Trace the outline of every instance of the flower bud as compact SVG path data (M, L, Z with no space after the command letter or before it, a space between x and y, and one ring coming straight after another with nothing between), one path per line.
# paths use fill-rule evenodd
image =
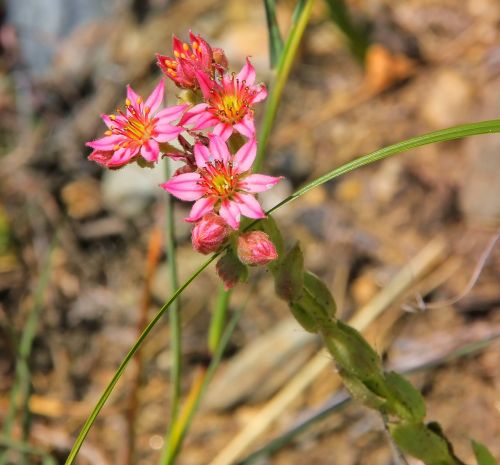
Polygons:
M261 231L253 231L242 234L238 237L237 250L238 257L243 264L250 265L264 265L276 259L278 256L276 249L269 236L265 233Z
M192 231L192 245L195 250L203 254L207 254L218 251L226 240L231 231L231 229L222 217L214 213L209 213L204 216L195 225Z

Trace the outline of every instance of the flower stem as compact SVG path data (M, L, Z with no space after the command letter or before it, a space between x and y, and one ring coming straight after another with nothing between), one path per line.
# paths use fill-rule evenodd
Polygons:
M219 287L215 309L210 324L208 338L208 346L210 353L214 354L218 346L224 329L231 293L231 291L225 291L221 284Z

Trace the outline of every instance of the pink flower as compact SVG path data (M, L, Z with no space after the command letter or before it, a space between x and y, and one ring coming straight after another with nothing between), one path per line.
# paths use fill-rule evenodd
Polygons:
M248 59L238 75L224 74L219 83L206 73L197 70L196 76L205 101L195 106L185 114L181 121L181 125L189 123L193 125L193 130L199 130L214 126L213 133L227 140L234 130L249 138L255 138L255 129L252 105L263 100L268 96L266 88L264 84L254 85L256 75L255 70Z
M117 115L102 115L102 119L108 127L104 137L85 144L94 150L88 158L108 168L118 168L132 161L140 156L148 162L157 162L160 152L159 143L167 142L177 137L184 129L178 126L170 124L181 116L187 105L178 105L157 111L162 102L164 93L164 81L162 80L156 87L146 101L136 94L131 87L127 85L126 111L118 110Z
M199 221L195 225L192 231L192 245L195 250L203 254L207 254L218 251L224 243L231 232L231 229L225 221L218 215L214 213L208 213Z
M240 261L247 265L264 265L278 258L278 254L275 247L270 238L267 234L261 231L253 231L239 235L237 243L237 254Z
M201 71L213 76L215 69L222 69L224 61L224 56L217 50L218 61L222 63L220 66L214 63L214 53L208 43L198 35L196 35L190 32L190 38L191 44L184 43L174 35L173 38L173 50L174 58L159 54L157 54L157 63L165 75L174 81L177 86L190 89L197 89L199 86L195 75L196 71Z
M241 215L251 218L264 218L265 214L255 197L255 193L266 191L279 182L281 178L258 174L250 174L250 169L256 155L256 140L252 139L245 144L232 156L229 151L225 141L217 135L209 135L209 147L199 143L194 145L194 154L198 168L197 172L179 174L160 186L164 189L181 200L195 201L187 221L195 222L211 211L216 211L234 229L238 229Z

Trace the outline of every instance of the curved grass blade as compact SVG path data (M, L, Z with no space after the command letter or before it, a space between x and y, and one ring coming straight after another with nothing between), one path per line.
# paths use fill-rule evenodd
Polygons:
M277 21L276 16L275 0L264 0L264 4L266 15L266 19L268 31L269 43L269 48L271 68L275 67L280 57L283 50L283 42Z
M312 181L266 212L270 213L289 203L315 188L333 179L358 168L411 149L438 142L443 142L476 135L500 132L500 120L491 120L477 123L467 124L433 132L412 138L407 140L384 148L358 158L339 167ZM220 255L222 251L214 255L198 268L190 278L186 280L160 309L130 350L120 365L83 427L66 461L66 465L73 464L77 454L94 421L110 395L129 362L150 332L169 307L177 298L202 271ZM247 226L251 227L256 221Z

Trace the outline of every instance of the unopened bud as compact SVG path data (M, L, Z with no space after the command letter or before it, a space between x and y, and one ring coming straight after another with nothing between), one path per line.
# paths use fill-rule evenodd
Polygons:
M203 254L208 254L218 251L226 240L232 230L222 217L214 213L207 213L201 220L197 222L192 231L192 245L195 250Z
M243 264L250 265L264 265L278 258L278 255L276 249L269 236L265 233L261 231L252 231L238 236L237 251L238 257Z
M214 48L212 49L213 53L213 58L215 63L224 69L227 69L228 65L228 61L226 56L222 48Z

